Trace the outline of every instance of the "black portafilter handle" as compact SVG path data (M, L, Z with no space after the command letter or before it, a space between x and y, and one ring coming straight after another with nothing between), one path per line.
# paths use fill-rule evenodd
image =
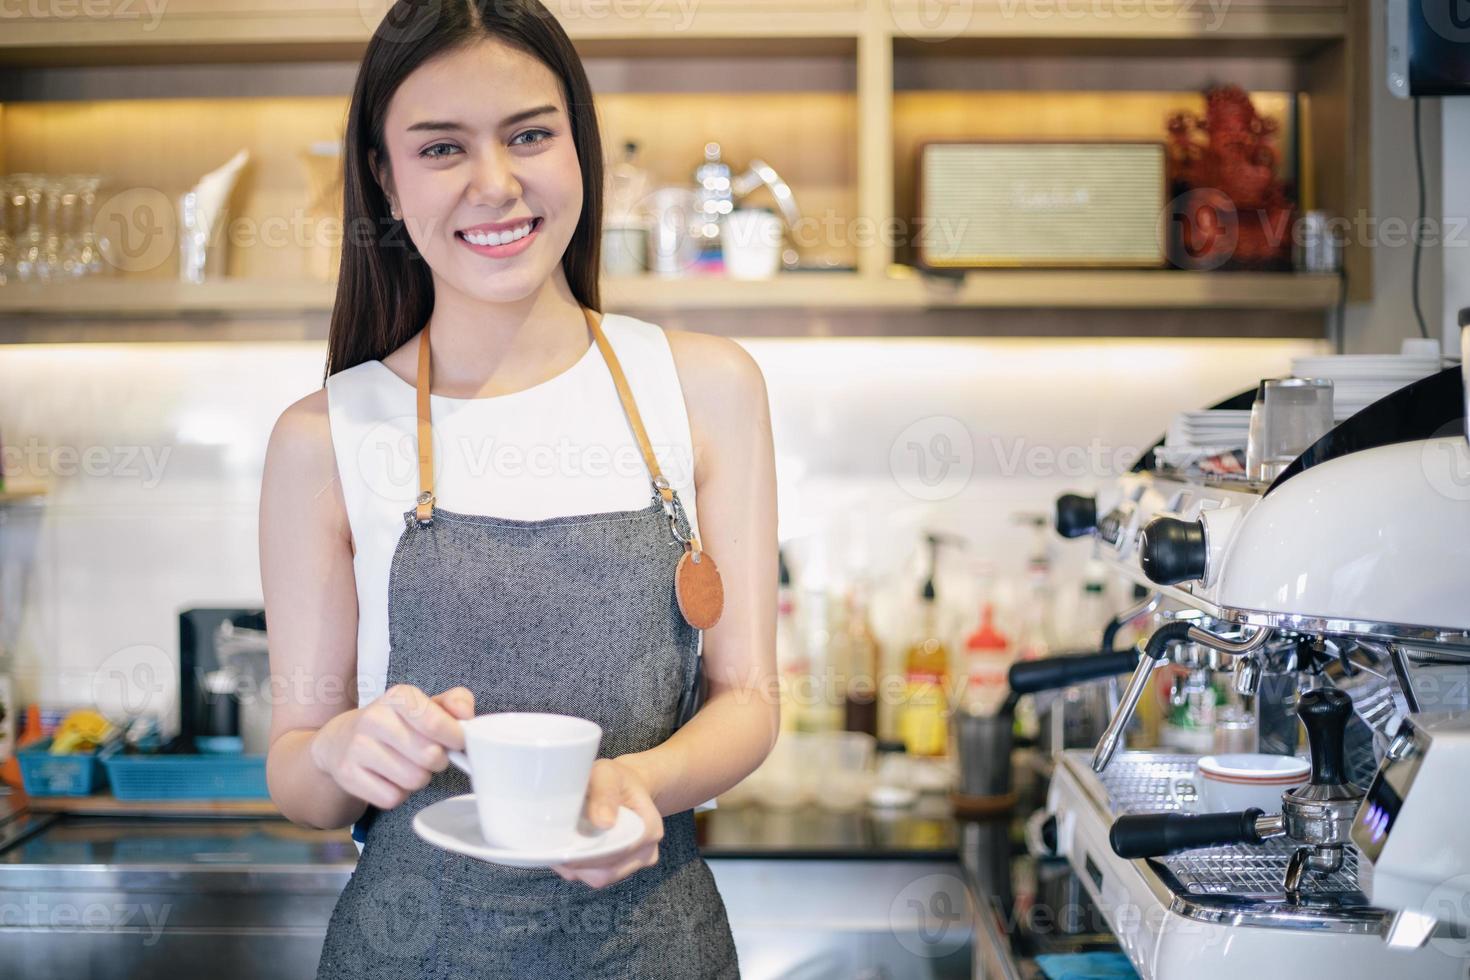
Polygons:
M1100 679L1135 670L1139 654L1135 648L1125 650L1052 656L1034 660L1020 661L1011 665L1008 674L1009 687L1017 695L1064 688L1074 684Z
M1095 497L1069 493L1058 497L1056 502L1055 523L1056 530L1062 537L1075 538L1091 534L1097 527L1097 510Z
M1311 784L1316 785L1339 785L1347 782L1344 760L1344 747L1346 727L1353 713L1351 697L1337 688L1321 688L1305 692L1299 698L1297 713L1306 729L1311 755Z
M1147 523L1140 534L1138 548L1140 568L1151 581L1161 585L1173 585L1188 581L1202 579L1206 575L1208 553L1203 520L1187 521L1169 517L1157 517Z
M1257 820L1264 815L1260 808L1251 808L1243 811L1196 814L1160 813L1127 815L1117 818L1110 829L1109 840L1115 853L1126 860L1162 856L1180 851L1227 844L1259 844L1264 839L1257 831Z

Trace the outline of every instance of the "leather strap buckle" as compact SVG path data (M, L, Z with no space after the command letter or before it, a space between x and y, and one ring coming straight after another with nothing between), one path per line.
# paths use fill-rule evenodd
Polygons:
M435 499L434 494L428 490L420 493L416 501L416 520L422 526L429 526L432 522L432 511Z

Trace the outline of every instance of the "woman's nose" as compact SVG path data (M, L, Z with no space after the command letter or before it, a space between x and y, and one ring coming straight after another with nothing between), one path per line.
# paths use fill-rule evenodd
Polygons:
M512 202L520 196L521 187L514 171L512 157L501 148L493 148L477 156L471 176L469 191L476 203L499 206Z

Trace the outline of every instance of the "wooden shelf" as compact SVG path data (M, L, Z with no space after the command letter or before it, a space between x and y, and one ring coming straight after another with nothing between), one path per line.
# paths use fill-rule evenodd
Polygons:
M1339 279L1331 275L1163 270L996 270L973 271L954 279L907 274L875 279L848 272L785 273L769 280L748 281L714 277L663 279L651 276L605 279L602 304L609 310L875 309L898 312L940 308L982 308L1061 307L1079 309L1188 309L1327 310L1339 301ZM73 317L185 317L197 314L255 315L329 313L335 298L334 283L229 280L193 285L164 280L101 278L80 281L58 289L30 283L0 288L0 316L39 315Z
M1000 90L1033 95L1072 85L1084 93L1195 93L1202 79L1242 78L1264 93L1296 93L1307 110L1300 146L1302 206L1340 214L1360 213L1370 197L1368 5L1345 0L981 0L935 8L932 0L707 0L693 9L647 0L556 11L584 58L601 59L599 105L607 151L637 137L658 180L683 181L707 134L718 134L731 162L765 157L791 181L805 212L846 222L903 220L912 195L911 142L946 126L973 136L985 126L947 111L946 92L973 99ZM241 216L264 221L299 207L301 192L295 149L336 131L347 77L389 4L384 0L171 0L166 15L80 18L28 11L9 19L0 35L0 67L28 67L1 82L11 169L106 170L127 186L181 188L224 158L213 148L254 141L255 179L241 205ZM856 265L856 273L793 274L756 284L717 279L608 281L606 308L637 310L867 310L879 315L940 309L1180 310L1261 311L1302 320L1341 301L1336 277L1159 270L993 270L950 281L888 274L913 255L882 235L809 249L802 259ZM59 291L21 285L0 288L0 342L65 337L53 318L68 317L138 335L155 328L113 321L165 318L169 335L205 338L290 332L286 318L331 311L333 284L287 278L327 272L304 263L305 248L291 243L231 258L236 279L195 287L167 280L119 279L75 283ZM219 95L236 74L248 78L255 96L233 100L228 112L182 97L197 80ZM1371 298L1372 250L1350 244L1344 254L1353 301ZM55 114L25 103L98 103L84 125ZM192 145L164 154L159 130L193 132ZM99 130L126 133L104 162L95 156ZM1023 112L1001 127L1010 136L1044 128ZM297 100L279 114L268 96ZM719 64L719 72L684 67L702 60ZM148 103L159 98L176 100L164 114ZM61 68L86 65L139 65L134 69ZM246 62L296 64L241 70ZM139 111L137 125L115 113Z
M931 307L988 308L1039 307L1086 309L1168 309L1325 310L1337 304L1341 281L1334 275L1240 272L1193 272L1178 270L998 270L973 271L947 289L931 280L906 280L890 286L898 304Z
M892 0L890 11L895 39L939 44L962 38L1079 42L1116 40L1195 44L1243 40L1280 41L1284 39L1311 41L1344 37L1349 17L1345 4L1332 0L1250 0L1221 4L1180 0L1142 4L1132 0L978 0L970 5L955 5L943 15L935 16L932 0Z
M195 285L176 280L104 276L60 284L18 283L0 287L0 314L125 317L158 316L174 317L210 313L251 314L296 313L331 310L335 294L335 283L304 280L223 279Z
M999 269L974 271L953 280L912 274L872 280L852 274L789 274L761 282L714 279L657 280L651 279L608 280L603 289L608 308L662 309L855 308L901 312L929 309L1066 307L1079 309L1184 308L1299 310L1328 309L1338 302L1339 282L1336 276L1281 273L1202 273L1174 270L1062 270Z
M65 813L85 815L128 816L210 816L283 817L271 800L177 800L131 801L118 800L109 793L98 793L83 797L40 797L19 795L28 810L38 813Z
M0 505L36 500L43 497L49 492L49 488L44 484L36 482L14 479L6 479L0 491Z
M360 59L386 5L328 0L291 4L267 0L217 0L211 3L170 4L166 14L150 25L140 9L130 17L6 17L6 29L0 36L0 65L31 68L113 64L148 65L354 61ZM594 5L555 12L567 33L584 56L686 56L711 54L788 55L809 44L802 52L815 54L847 49L868 24L868 17L856 3L810 0L804 3L714 3L686 9L668 3L622 4L613 9Z
M1346 36L1348 8L1341 0L1242 0L1222 5L1193 0L1138 5L1137 0L1092 0L1072 6L1072 0L991 0L949 5L937 16L931 0L797 0L793 2L712 0L691 8L646 0L607 8L595 4L558 11L559 20L583 54L635 52L648 57L662 50L681 56L712 50L764 55L767 42L810 40L820 44L870 35L900 43L940 44L963 38L1052 41L1145 41L1163 44L1332 39ZM125 16L69 17L22 14L8 19L0 42L0 66L48 67L96 64L175 64L357 60L387 5L344 0L179 0L153 23L139 7Z

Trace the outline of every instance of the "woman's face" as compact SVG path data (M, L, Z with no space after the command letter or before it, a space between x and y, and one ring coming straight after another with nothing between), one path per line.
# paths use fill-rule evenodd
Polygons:
M561 260L580 218L583 201L581 173L561 85L555 74L537 59L499 41L487 40L440 55L416 69L398 88L389 105L384 134L390 165L386 170L373 163L380 182L397 207L411 239L432 270L437 289L445 286L486 302L512 302L535 292L549 277L559 274ZM532 232L523 240L511 241L529 222Z

